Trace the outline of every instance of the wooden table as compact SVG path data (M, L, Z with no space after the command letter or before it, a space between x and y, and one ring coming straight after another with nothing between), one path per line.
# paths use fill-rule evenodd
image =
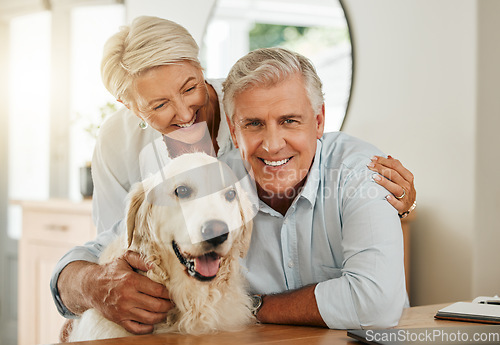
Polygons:
M348 337L345 330L331 330L322 328L278 325L261 325L253 326L239 332L223 332L211 335L199 336L172 334L148 335L123 338L92 341L77 343L81 345L134 345L138 344L159 345L232 345L259 345L270 344L275 345L288 344L292 345L299 344L315 345L348 344L361 344ZM433 317L438 310L449 304L443 304L408 308L404 311L397 328L429 328L472 325L472 323L437 320Z

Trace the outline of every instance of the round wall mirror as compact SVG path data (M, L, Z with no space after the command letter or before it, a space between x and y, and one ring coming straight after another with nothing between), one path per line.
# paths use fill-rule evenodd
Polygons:
M352 78L352 53L351 38L344 10L339 0L217 0L205 34L201 50L201 58L208 78L224 78L237 59L256 48L278 46L289 48L306 56L313 62L323 82L326 112L325 132L339 131L342 125L349 101Z

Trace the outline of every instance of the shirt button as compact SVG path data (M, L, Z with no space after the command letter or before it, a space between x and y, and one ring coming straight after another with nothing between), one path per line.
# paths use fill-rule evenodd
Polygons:
M294 267L294 263L293 260L289 260L288 265L289 268L293 268Z

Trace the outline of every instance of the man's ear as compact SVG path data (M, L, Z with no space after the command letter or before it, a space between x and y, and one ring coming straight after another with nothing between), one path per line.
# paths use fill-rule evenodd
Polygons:
M317 139L319 139L323 136L324 132L325 120L325 104L323 103L321 107L321 109L320 113L316 114L316 122L317 130L316 128L317 134Z
M226 113L226 120L229 127L231 136L234 144L237 149L238 147L237 139L235 133L235 128L234 124L230 119L228 115Z

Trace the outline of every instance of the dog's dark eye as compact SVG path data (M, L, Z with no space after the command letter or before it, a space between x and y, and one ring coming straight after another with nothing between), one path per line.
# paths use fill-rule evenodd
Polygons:
M175 189L175 195L180 198L188 198L191 194L192 193L192 189L186 186L180 186Z
M226 200L230 202L234 200L236 196L236 191L231 189L232 190L227 191L225 194L225 196Z

